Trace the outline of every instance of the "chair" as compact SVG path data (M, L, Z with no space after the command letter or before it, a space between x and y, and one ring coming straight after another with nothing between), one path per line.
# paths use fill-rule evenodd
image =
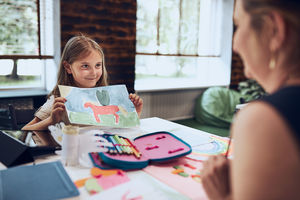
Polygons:
M33 109L15 109L15 107L13 105L9 104L9 108L11 123L11 128L14 130L18 130L20 129L29 122L33 119L35 111L37 110Z
M225 137L229 137L230 128L233 118L235 111L236 105L240 103L240 98L243 97L241 94L233 90L223 87L211 87L206 90L196 99L195 110L195 117L190 119L180 120L174 122L198 129L206 132Z

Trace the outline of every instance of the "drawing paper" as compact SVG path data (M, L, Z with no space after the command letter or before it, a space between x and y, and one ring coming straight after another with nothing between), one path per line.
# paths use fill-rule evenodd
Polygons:
M65 104L69 120L72 124L93 125L98 126L119 127L121 128L134 127L139 125L139 118L133 104L129 98L129 95L125 85L116 85L99 87L91 88L80 88L68 86L59 85L59 89L62 97L65 97L67 100Z

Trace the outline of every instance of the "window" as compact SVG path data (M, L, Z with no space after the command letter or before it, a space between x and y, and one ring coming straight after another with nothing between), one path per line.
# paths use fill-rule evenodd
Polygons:
M12 0L8 1L4 0L0 0L0 7L1 5L0 15L0 91L19 90L26 91L23 89L45 91L53 88L56 81L56 74L60 51L60 38L53 35L59 35L59 14L57 13L59 9L59 1L37 0Z
M168 89L204 87L215 85L228 85L230 81L231 49L233 25L232 20L233 8L234 0L154 0L150 1L146 0L137 0L137 31L136 36L137 40L136 47L136 72L135 89L139 91Z

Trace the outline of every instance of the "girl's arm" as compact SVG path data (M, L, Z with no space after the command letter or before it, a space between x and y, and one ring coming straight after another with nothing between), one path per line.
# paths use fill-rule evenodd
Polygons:
M64 115L65 110L65 106L64 104L66 101L66 99L62 97L58 97L54 99L52 107L50 111L50 115L49 116L42 120L37 117L36 117L30 122L21 129L23 130L47 130L49 125L52 125L57 123L61 121Z
M140 117L142 111L143 105L143 101L138 95L130 93L129 96L130 99L133 103L135 107L139 117Z
M24 130L47 130L49 125L51 125L51 121L50 116L44 120L40 120L38 117L34 117L34 119L27 124L21 129Z

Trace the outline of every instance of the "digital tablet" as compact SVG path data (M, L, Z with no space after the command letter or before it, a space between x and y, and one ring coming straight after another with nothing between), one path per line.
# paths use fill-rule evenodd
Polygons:
M34 131L12 130L0 130L0 162L7 166L12 166L28 162L34 161L34 157L53 153L57 150L60 150L61 148L59 144L55 142L49 131Z

